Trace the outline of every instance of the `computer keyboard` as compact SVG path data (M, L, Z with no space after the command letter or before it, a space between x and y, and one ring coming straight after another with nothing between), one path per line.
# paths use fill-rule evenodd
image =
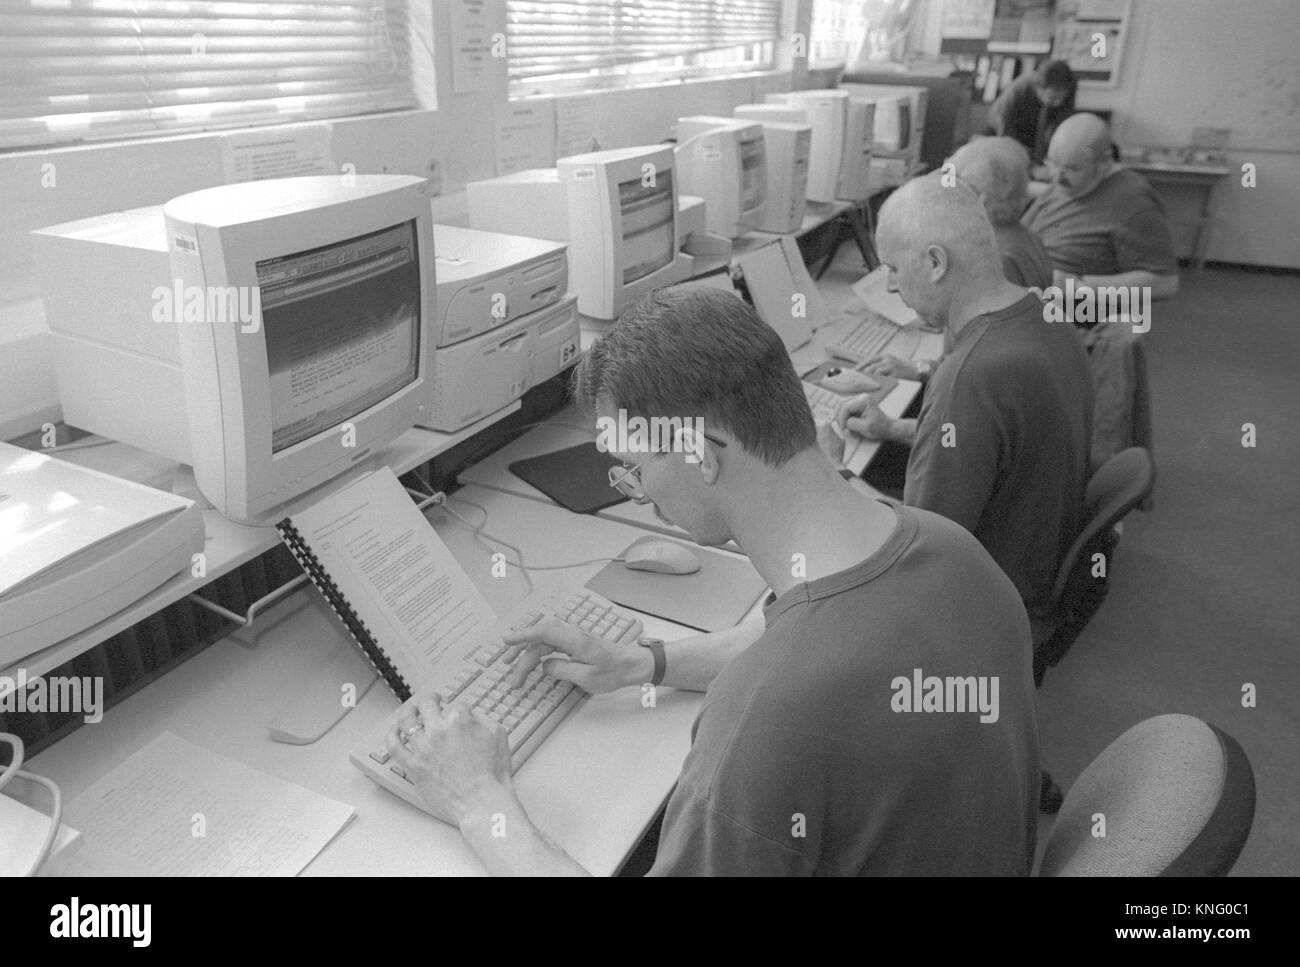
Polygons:
M805 392L816 423L820 424L831 421L837 413L839 407L848 397L807 381L803 381Z
M516 611L471 648L437 668L427 684L398 709L350 757L353 764L382 787L427 812L427 806L400 768L390 760L385 739L405 708L436 692L442 698L443 707L460 707L472 710L507 730L513 772L518 769L586 695L573 684L543 674L541 663L532 670L519 689L511 689L507 681L514 668L502 660L507 647L501 640L502 636L555 616L615 645L634 641L643 629L641 620L586 589L536 592L521 602Z
M886 352L904 359L910 359L920 345L921 335L916 329L899 327L883 317L869 316L857 325L850 333L830 344L826 349L829 355L858 364L877 357Z

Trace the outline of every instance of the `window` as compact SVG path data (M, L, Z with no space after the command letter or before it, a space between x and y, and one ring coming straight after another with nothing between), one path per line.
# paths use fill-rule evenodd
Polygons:
M813 0L809 53L811 63L843 62L850 66L866 59L880 60L887 59L891 51L907 35L917 4L912 0Z
M0 149L355 115L417 106L410 70L407 0L96 0L92 4L65 0L13 0L0 20Z
M588 0L573 2L507 0L507 49L511 97L567 89L599 88L770 68L774 64L775 44L780 32L781 0Z

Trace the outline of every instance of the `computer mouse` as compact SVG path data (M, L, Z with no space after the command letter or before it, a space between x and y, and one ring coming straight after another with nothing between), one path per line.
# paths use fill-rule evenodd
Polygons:
M880 388L880 382L865 374L853 369L830 369L820 381L822 386L836 393L847 394L871 392Z
M673 541L652 539L639 542L626 551L624 563L627 568L665 574L686 575L699 571L702 565L700 559L686 547Z

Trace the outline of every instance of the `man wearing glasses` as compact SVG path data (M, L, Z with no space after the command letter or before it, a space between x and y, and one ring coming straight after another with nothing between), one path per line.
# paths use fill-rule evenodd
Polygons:
M1041 239L1055 268L1055 285L1064 286L1067 278L1074 277L1076 286L1150 287L1152 298L1169 298L1178 291L1179 276L1170 233L1160 199L1142 176L1113 162L1110 152L1110 132L1104 120L1083 112L1062 122L1051 139L1046 161L1054 184L1028 208L1022 220Z
M554 620L510 636L520 677L543 659L548 673L598 693L629 687L629 709L641 714L640 691L646 683L708 692L665 816L653 874L704 875L1027 874L1033 861L1039 772L1029 622L1014 585L966 529L936 514L870 498L844 478L819 448L812 414L780 338L747 305L724 291L665 289L640 299L592 349L575 374L576 401L599 419L682 417L681 438L653 453L614 452L626 464L610 475L613 486L686 530L701 545L738 544L773 590L761 619L724 632L643 647L610 645ZM456 825L491 872L501 873L585 873L533 826L514 793L504 738L467 713L422 707L423 730L389 736L390 751L439 816ZM956 681L985 688L978 709L971 690L956 704L935 693L933 683ZM508 835L492 836L502 818Z

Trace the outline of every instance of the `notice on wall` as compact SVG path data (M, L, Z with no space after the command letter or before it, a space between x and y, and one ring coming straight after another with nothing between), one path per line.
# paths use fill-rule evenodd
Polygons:
M224 178L227 184L286 177L332 174L337 173L332 158L332 142L333 128L330 123L317 123L289 128L278 127L234 132L223 136L221 140Z
M498 0L452 0L449 6L453 88L457 94L485 90L492 88L496 72L504 69L505 57L505 37L503 17L503 4Z
M556 135L556 158L600 150L597 130L595 97L590 94L581 95L557 97L554 102Z
M516 101L496 105L494 112L494 141L497 176L504 175L527 169L553 167L555 160L555 115L554 102L548 98L532 101Z

